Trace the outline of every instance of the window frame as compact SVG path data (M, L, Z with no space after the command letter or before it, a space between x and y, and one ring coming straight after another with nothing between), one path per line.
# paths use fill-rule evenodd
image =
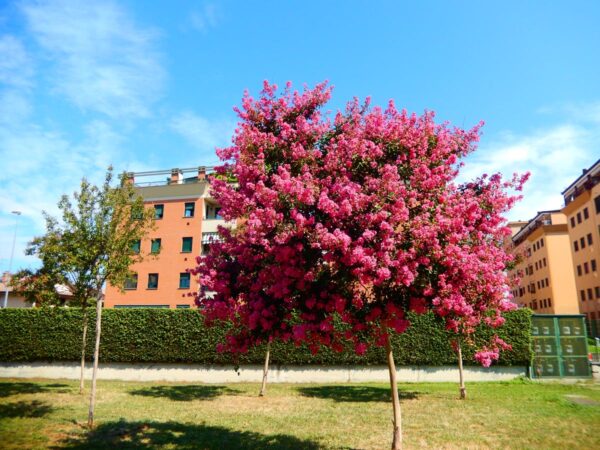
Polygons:
M183 272L179 274L179 285L178 289L190 289L191 287L191 274L188 272ZM183 285L182 286L182 281L186 281L187 279L187 286Z
M184 213L183 217L186 218L193 218L195 215L195 202L185 202L184 207ZM188 211L191 211L191 214L189 215L188 216ZM188 208L191 204L191 210L188 209Z
M157 290L159 285L159 273L150 273L148 274L147 289L150 290ZM154 286L151 286L151 278L155 276L156 281Z
M139 278L138 273L132 273L131 276L126 277L123 288L125 290L137 290L139 282ZM128 281L129 282L134 280L135 284L133 285L128 285Z
M182 237L181 252L182 253L189 253L193 252L193 237ZM189 240L189 250L186 250L185 245Z
M160 254L162 247L162 239L160 238L153 238L155 239L151 239L151 247L150 252L153 256L154 255ZM156 242L158 244L158 248L156 251L154 248Z
M131 246L133 253L137 255L140 254L141 250L141 240L139 239L132 241Z
M160 220L164 218L164 204L155 204L154 207L154 219L156 220ZM160 208L160 216L158 213Z

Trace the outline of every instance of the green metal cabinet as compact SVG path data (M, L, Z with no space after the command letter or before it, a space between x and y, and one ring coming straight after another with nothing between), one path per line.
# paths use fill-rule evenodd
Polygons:
M587 335L584 315L532 315L532 341L533 361L531 373L532 378L561 377L570 377L583 378L592 377L588 357Z

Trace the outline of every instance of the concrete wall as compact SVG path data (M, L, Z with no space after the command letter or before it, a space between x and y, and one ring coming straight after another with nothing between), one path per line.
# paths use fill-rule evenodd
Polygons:
M162 381L211 383L260 382L262 378L262 367L257 365L241 366L239 373L234 372L233 366L212 366L173 364L130 364L108 363L99 366L99 379L106 379L132 381ZM272 366L269 373L269 381L273 383L311 383L376 382L389 382L387 366ZM0 365L0 378L30 378L79 379L79 367L77 363L63 362L2 363ZM458 369L453 366L425 367L410 366L397 368L399 382L458 382ZM489 368L469 367L465 368L465 381L494 381L507 380L526 375L526 367L498 367ZM86 378L91 378L91 367L86 369Z

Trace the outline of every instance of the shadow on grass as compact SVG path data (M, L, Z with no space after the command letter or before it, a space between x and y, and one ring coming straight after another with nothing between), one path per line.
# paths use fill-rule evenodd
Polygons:
M22 401L4 404L0 404L0 420L7 418L37 418L45 416L54 410L52 406L46 402L35 400L33 401Z
M180 385L168 386L156 386L129 391L131 395L135 395L159 398L168 398L175 401L182 401L203 400L212 399L222 395L235 395L243 392L241 391L218 385Z
M235 431L222 427L179 423L173 422L129 422L122 419L120 421L101 424L82 438L62 442L60 448L83 450L88 449L150 449L165 446L175 449L182 450L202 449L209 450L244 449L252 450L269 449L295 449L316 450L320 448L317 443L282 434L268 435L245 431Z
M346 386L335 385L331 386L301 387L297 388L301 395L308 397L315 397L325 399L331 399L337 402L391 402L391 396L390 388L363 386ZM414 399L418 397L419 392L407 391L399 391L400 400Z
M14 395L25 394L32 394L48 392L61 393L65 393L70 392L70 386L65 384L52 383L52 384L33 383L25 382L0 382L0 398L7 397Z

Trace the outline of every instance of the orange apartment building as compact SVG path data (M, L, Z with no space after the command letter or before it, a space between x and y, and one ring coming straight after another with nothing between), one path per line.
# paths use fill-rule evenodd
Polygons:
M195 306L193 294L200 288L197 281L186 271L196 265L196 257L208 251L210 241L216 237L218 225L228 225L219 215L219 206L210 195L210 187L206 177L208 168L201 167L189 169L176 169L161 171L131 173L130 178L147 206L155 210L156 227L145 240L133 244L135 249L145 255L144 261L134 265L131 269L135 275L125 283L124 291L108 284L105 294L105 306L110 308L131 307L188 308ZM164 177L158 181L142 181L158 177Z
M582 175L562 192L565 203L562 213L566 216L568 222L570 245L570 252L575 270L575 280L580 312L585 315L589 323L593 324L592 332L598 336L600 316L600 278L599 274L600 256L600 159L588 169L584 169Z
M509 223L512 233L512 253L518 256L518 263L509 273L509 277L512 281L520 277L520 283L513 282L512 292L515 303L523 307L528 307L538 314L579 314L573 267L569 253L570 241L566 216L559 210L538 212L536 216L528 222L513 222Z

